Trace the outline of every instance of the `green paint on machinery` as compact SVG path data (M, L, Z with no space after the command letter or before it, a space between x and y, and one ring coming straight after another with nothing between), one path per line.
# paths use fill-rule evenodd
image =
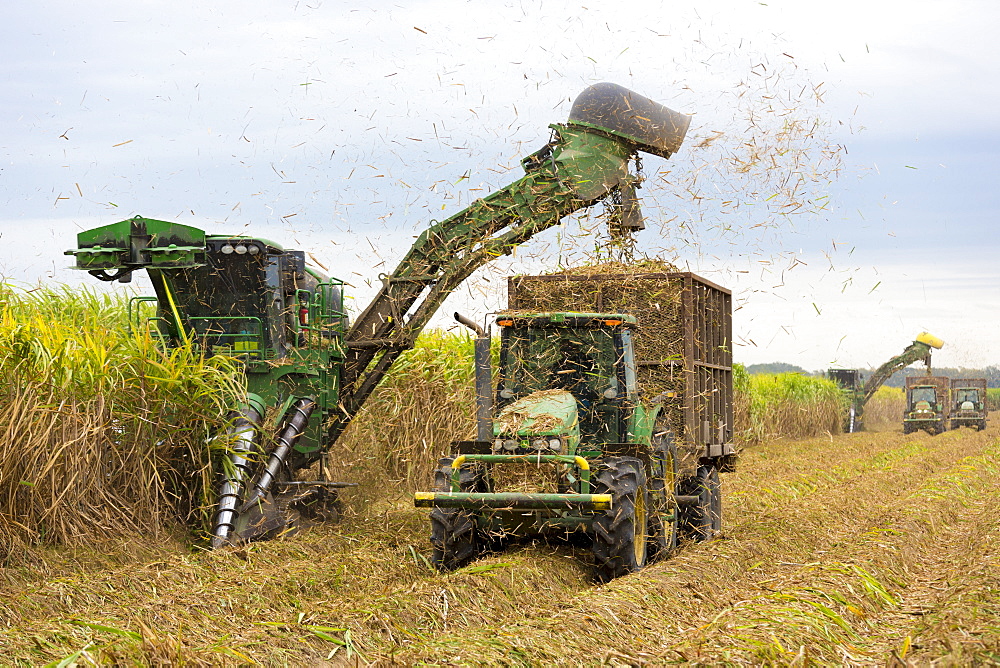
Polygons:
M827 376L839 386L844 394L847 410L843 427L846 434L864 430L863 416L865 406L878 389L896 372L918 361L924 361L929 376L931 372L931 349L941 349L944 344L942 340L926 332L922 332L916 338L900 355L891 358L874 371L866 382L858 369L828 369Z
M933 376L929 374L925 376L910 376L906 378L906 407L903 414L903 430L904 434L922 430L931 435L940 434L947 430L949 414L949 391L950 387L949 378L942 376Z
M500 365L495 392L487 355L477 355L476 377L479 426L476 441L456 443L453 455L440 460L434 491L415 494L415 506L429 508L434 563L444 571L460 567L483 550L520 536L586 536L593 548L597 577L604 581L642 568L651 559L671 553L683 533L696 540L711 540L721 529L721 496L718 474L735 467L732 430L731 292L689 273L521 277L512 278L508 287L511 311L500 315ZM534 312L527 309L555 302L549 289L554 285L580 308L571 312ZM628 309L628 288L646 295L669 294L658 309ZM476 349L489 350L490 338L484 329L460 318L477 331ZM532 479L532 489L512 490L521 475ZM615 309L604 313L586 312L599 304Z
M988 420L987 391L987 378L952 378L950 382L950 427L953 431L962 427L970 427L981 431L985 429Z
M636 169L639 151L667 158L679 148L691 119L617 85L604 83L589 87L575 100L567 123L551 125L551 141L521 161L525 176L424 231L352 324L343 310L343 281L327 277L305 263L305 254L253 236L211 235L190 226L140 217L81 232L72 251L77 267L102 280L127 282L134 271L147 270L156 296L134 298L131 310L138 326L147 327L168 346L193 345L244 359L247 379L246 396L229 421L229 455L223 463L212 535L213 547L267 537L294 528L295 513L334 495L345 484L329 480L321 464L319 480L299 481L296 473L320 461L401 353L409 348L443 301L475 270L563 220L566 216L602 201L608 206L610 235L617 240L643 227L636 190L642 183Z

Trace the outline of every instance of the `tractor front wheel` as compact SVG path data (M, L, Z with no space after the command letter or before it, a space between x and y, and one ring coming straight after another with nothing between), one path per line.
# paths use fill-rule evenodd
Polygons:
M640 459L631 457L616 457L605 460L597 473L593 493L612 495L612 507L595 518L593 525L593 537L592 548L595 560L597 579L604 581L641 569L646 563L649 536L648 523L649 494L644 466Z
M433 548L432 563L441 571L450 571L459 568L478 555L481 549L481 537L477 525L475 516L471 511L457 508L435 508L430 512L431 528L430 540ZM439 466L435 473L435 491L442 492L451 491L452 457L447 457L440 460ZM464 492L477 491L481 477L472 467L461 467L460 472L460 489Z

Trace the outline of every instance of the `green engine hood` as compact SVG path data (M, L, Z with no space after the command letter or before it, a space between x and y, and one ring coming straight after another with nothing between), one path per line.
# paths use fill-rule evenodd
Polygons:
M546 390L536 392L516 400L502 409L497 416L494 425L494 436L520 436L543 435L571 436L578 435L579 427L576 400L570 392L563 390Z

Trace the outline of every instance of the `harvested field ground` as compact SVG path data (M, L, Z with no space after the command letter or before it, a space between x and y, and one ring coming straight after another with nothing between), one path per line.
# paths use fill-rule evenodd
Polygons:
M286 539L227 553L201 553L180 541L107 545L104 550L45 552L34 565L2 571L0 655L6 664L40 665L76 654L78 664L296 665L415 664L529 665L742 664L961 665L1000 661L1000 427L981 432L963 430L934 437L897 431L764 443L745 452L738 473L723 476L725 537L712 543L686 546L677 556L600 587L591 583L586 551L566 546L524 545L482 559L455 574L439 576L427 566L427 514L410 508L408 498L378 500L366 513Z

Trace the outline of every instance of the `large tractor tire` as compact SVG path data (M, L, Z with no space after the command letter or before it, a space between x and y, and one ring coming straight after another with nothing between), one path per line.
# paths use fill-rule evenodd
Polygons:
M649 536L648 525L649 493L645 471L641 460L633 457L615 457L604 460L593 480L594 493L612 494L612 508L594 518L592 549L594 554L597 579L605 581L639 570L646 564Z
M649 483L650 495L649 537L647 551L647 560L651 561L655 559L667 557L675 551L678 545L680 523L679 510L676 501L679 485L677 466L677 452L673 440L673 434L667 429L654 435L653 445L655 456L662 462L662 466L657 466Z
M715 539L721 531L722 521L721 488L718 468L710 463L698 466L696 475L688 478L683 484L685 495L697 497L697 502L684 508L681 518L681 529L683 534L697 542L703 542Z
M475 515L469 510L454 508L435 508L430 512L431 528L430 540L433 548L432 563L441 571L450 571L459 568L477 556L481 552L483 542L476 521ZM445 457L440 460L438 468L435 472L435 492L451 492L452 457ZM461 467L460 472L460 489L464 492L481 491L482 475L471 467Z

